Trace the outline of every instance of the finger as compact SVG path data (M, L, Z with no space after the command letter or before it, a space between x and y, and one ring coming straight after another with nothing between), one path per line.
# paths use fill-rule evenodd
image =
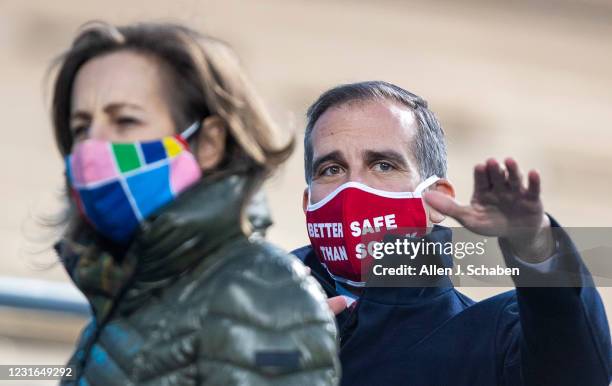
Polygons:
M423 197L426 203L433 209L444 215L446 215L454 218L461 222L467 215L469 210L469 206L463 206L451 197L440 192L434 191L423 192Z
M310 275L311 273L311 268L307 266L304 266L305 269L307 274Z
M338 315L339 314L347 308L347 303L344 297L342 296L336 296L327 299L327 302L334 315Z
M487 168L487 172L489 176L490 182L491 180L493 190L501 191L507 189L505 173L501 169L498 163L495 159L489 159L486 164Z
M486 165L479 164L474 167L474 188L475 192L485 192L491 189L491 183L488 177L486 170Z
M540 188L541 183L539 174L536 170L531 170L528 175L528 186L526 196L530 199L534 200L539 198L540 192L541 186Z
M517 162L511 158L507 158L505 161L506 168L508 172L508 183L511 190L516 191L520 191L522 188L522 176L519 169Z

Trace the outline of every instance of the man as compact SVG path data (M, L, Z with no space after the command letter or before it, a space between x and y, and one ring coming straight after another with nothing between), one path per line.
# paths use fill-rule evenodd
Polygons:
M454 201L454 187L446 178L446 151L443 130L423 99L395 85L379 81L342 85L325 92L308 110L305 137L305 168L307 185L303 199L311 245L294 251L326 290L340 330L343 385L482 386L496 385L545 386L577 385L600 386L609 385L611 353L609 328L600 298L570 239L544 211L540 196L540 175L534 171L529 172L525 184L517 163L511 158L505 160L504 167L492 158L474 168L474 192L469 206ZM367 255L367 249L351 238L383 228L397 228L396 218L375 211L398 197L402 198L398 211L409 209L407 225L418 228L434 226L426 238L443 242L450 240L450 229L435 225L449 215L475 234L497 237L507 265L519 267L532 280L548 282L560 263L573 265L583 273L577 286L548 288L522 287L476 303L455 289L447 278L439 277L436 286L414 287L367 287L355 261ZM343 223L352 211L365 211L377 216L362 224ZM421 195L426 205L419 204ZM330 239L337 244L324 244Z

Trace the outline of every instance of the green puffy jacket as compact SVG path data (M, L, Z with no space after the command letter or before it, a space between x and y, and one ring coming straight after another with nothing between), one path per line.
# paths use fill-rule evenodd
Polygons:
M248 238L243 230L242 201L252 181L243 175L232 175L195 186L145 222L127 251L121 258L102 249L90 231L64 238L56 247L72 279L90 301L94 317L83 333L69 364L75 368L75 379L63 379L62 384L97 385L284 385L337 385L340 375L334 318L327 306L322 290L297 259L265 242L255 233Z

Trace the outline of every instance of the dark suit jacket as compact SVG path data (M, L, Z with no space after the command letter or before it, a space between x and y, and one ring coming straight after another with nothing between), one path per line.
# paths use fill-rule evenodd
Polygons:
M561 230L558 240L561 252L557 257L567 266L574 266L581 274L582 286L561 288L522 287L479 302L474 302L454 288L450 280L443 280L437 287L389 288L367 287L354 308L345 311L337 317L341 340L342 386L408 385L415 386L608 386L610 381L611 357L610 332L601 300L575 247L565 232ZM330 297L337 295L334 282L319 261L311 247L307 246L292 252L308 266ZM442 241L450 241L452 236L450 229L437 226L429 236ZM531 270L531 279L549 280L550 274ZM510 252L508 246L501 240L500 245L508 263ZM554 227L560 226L551 218Z

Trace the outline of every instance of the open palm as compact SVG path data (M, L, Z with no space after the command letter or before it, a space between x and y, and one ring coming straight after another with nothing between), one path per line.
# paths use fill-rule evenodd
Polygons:
M502 170L496 159L488 159L485 164L476 165L474 169L474 191L469 205L461 204L451 197L436 191L431 191L424 193L424 199L429 206L442 214L452 217L469 230L480 235L501 237L509 239L515 245L529 245L541 234L542 230L550 227L548 217L544 215L543 205L540 196L540 175L535 171L529 171L527 187L523 184L522 177L517 164L512 158L507 158L505 162L506 170Z

